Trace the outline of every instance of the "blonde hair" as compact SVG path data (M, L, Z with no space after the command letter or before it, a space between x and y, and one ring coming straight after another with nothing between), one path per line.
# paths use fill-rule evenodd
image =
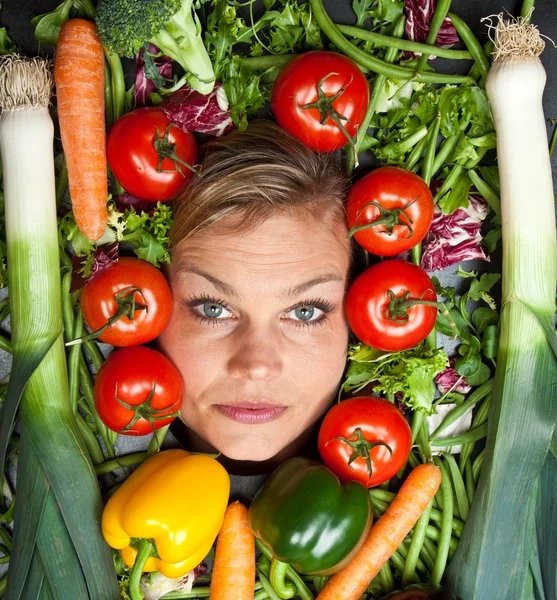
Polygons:
M345 202L349 186L349 177L341 167L338 154L316 154L282 128L270 121L253 121L245 131L236 131L207 143L202 150L201 170L198 176L194 176L182 194L174 203L174 224L170 232L171 248L175 248L181 242L228 215L242 213L242 227L250 228L264 221L273 214L303 208L319 219L326 217L345 222Z

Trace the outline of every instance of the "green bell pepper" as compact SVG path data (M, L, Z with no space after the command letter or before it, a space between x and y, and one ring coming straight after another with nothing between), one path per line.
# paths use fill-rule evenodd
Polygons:
M252 533L269 547L278 561L291 564L300 573L315 575L329 575L338 571L348 564L366 539L372 520L372 510L368 489L355 480L343 483L327 468L315 460L298 457L287 461L277 468L254 498L249 509L249 521Z

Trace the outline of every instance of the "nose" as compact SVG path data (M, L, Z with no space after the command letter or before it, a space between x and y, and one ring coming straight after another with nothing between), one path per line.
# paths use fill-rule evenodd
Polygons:
M228 370L230 375L235 378L254 380L261 380L277 378L281 375L283 368L282 352L280 347L279 332L272 332L260 326L252 325L236 332L232 354L228 362Z

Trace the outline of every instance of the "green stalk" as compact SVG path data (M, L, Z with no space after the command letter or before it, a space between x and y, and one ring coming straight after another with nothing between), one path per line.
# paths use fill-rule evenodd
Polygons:
M451 0L439 0L436 4L434 13L430 25L426 40L426 45L434 45L443 22L449 10L451 4ZM429 56L426 52L421 54L416 70L416 74L421 74L427 63Z
M57 503L57 513L67 530L71 544L61 545L58 551L65 564L73 566L66 582L69 589L84 577L90 599L111 600L119 597L110 551L102 537L100 527L102 500L92 465L78 429L70 402L64 343L61 333L63 328L53 151L53 124L48 113L52 81L46 62L36 59L29 60L7 56L0 61L0 103L3 108L0 129L5 195L7 248L10 265L9 280L14 366L9 386L25 385L20 407L22 426L26 433L20 444L20 454L26 445L41 472L40 476L53 493ZM57 548L53 511L33 513L33 495L40 497L40 491L36 488L18 505L7 597L19 597L26 584L27 569L17 578L13 565L28 564L37 548ZM40 363L26 382L16 370L16 363ZM24 535L31 522L36 524L34 538ZM26 477L18 465L18 485Z
M417 73L412 69L391 64L371 56L347 40L330 18L324 8L322 0L309 0L316 22L330 40L342 53L347 55L360 65L376 73L401 80L414 80L427 83L451 83L456 84L470 82L471 78L466 76L448 75L433 72Z
M358 27L340 24L335 24L341 33L361 40L369 41L378 46L393 48L397 50L412 52L441 57L442 58L458 60L470 60L473 58L470 52L466 50L456 50L403 39L396 35L388 36Z

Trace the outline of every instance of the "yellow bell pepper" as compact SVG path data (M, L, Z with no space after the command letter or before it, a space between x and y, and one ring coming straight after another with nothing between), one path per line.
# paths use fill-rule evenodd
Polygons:
M222 524L229 497L230 483L228 473L218 461L206 455L194 455L178 448L161 452L148 459L127 479L108 501L102 516L102 531L105 539L111 547L119 550L125 563L131 568L138 561L132 577L138 582L142 571L159 571L168 578L181 577L200 563L210 550Z

